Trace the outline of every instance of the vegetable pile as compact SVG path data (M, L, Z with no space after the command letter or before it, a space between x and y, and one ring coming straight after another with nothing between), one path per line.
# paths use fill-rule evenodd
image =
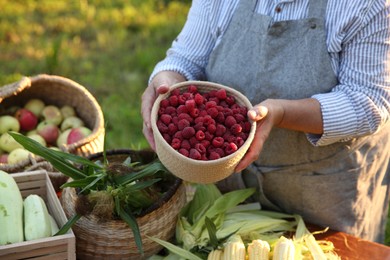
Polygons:
M199 92L197 86L191 85L182 91L178 88L173 90L169 96L161 101L158 113L157 127L165 140L170 146L186 157L197 160L214 160L224 157L233 153L243 145L248 136L251 129L251 124L247 117L247 108L238 104L233 96L228 94L225 89L213 90L203 93Z
M261 210L259 203L242 203L254 193L255 189L243 189L221 194L217 187L213 184L202 185L198 183L193 199L183 208L177 224L175 241L165 241L151 237L152 240L157 242L164 246L169 253L165 255L156 255L150 260L165 259L188 259L192 260L211 259L247 259L251 260L258 259L340 259L335 253L333 243L326 241L317 241L313 234L309 232L300 216ZM258 258L263 254L265 258Z

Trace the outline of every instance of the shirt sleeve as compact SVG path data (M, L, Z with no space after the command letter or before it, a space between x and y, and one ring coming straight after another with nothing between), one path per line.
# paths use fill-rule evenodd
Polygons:
M390 70L389 66L390 48L390 32L389 34L390 22L389 15L390 11L389 4L384 1L373 1L374 2L362 18L362 21L353 37L343 44L343 48L339 54L339 69L338 74L339 84L329 93L319 94L312 96L320 102L323 117L324 133L320 135L307 134L308 139L313 145L320 146L348 140L358 137L372 134L378 131L389 121L390 107Z
M150 77L150 81L158 72L166 70L179 72L181 74L188 80L205 80L205 68L208 62L209 56L214 47L216 40L210 26L210 10L207 1L196 0L193 1L185 24L182 30L178 36L173 42L171 48L168 49L166 58L158 63L155 67Z

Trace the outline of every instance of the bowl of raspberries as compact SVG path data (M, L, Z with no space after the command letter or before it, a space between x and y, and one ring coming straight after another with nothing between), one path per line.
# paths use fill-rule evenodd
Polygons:
M204 81L187 81L173 85L169 92L159 96L153 106L151 122L156 145L156 152L160 160L169 171L176 176L191 183L213 183L226 178L233 173L235 168L248 149L253 139L256 127L256 123L249 120L247 116L247 110L253 106L246 97L235 89L216 83Z

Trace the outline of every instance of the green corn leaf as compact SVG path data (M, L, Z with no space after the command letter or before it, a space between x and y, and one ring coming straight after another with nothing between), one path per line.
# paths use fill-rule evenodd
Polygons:
M208 232L209 238L210 243L213 248L217 248L219 243L216 235L217 229L213 221L206 217L205 220L205 225Z
M139 227L135 217L129 214L124 210L123 209L120 203L120 201L117 197L113 197L115 198L115 205L116 211L120 218L126 222L132 230L134 237L135 242L137 246L138 250L141 254L144 254L141 236Z
M160 181L161 180L159 177L158 179L154 179L145 181L139 181L133 184L127 184L125 188L123 190L128 193L138 190L141 190L151 186L156 183Z
M159 244L163 246L171 252L179 256L184 259L193 260L202 260L202 258L201 258L187 250L184 249L169 242L159 239L155 237L152 237L146 236L150 239Z
M61 228L55 235L54 233L54 236L61 235L62 235L66 234L73 225L75 223L81 218L81 215L75 214L77 215L75 215L68 220L66 224L62 227Z
M137 172L134 172L130 174L119 176L115 176L114 179L115 183L119 185L124 185L132 182L139 179L147 177L152 176L159 171L166 171L166 168L158 161L156 161L152 163L145 166L144 168Z

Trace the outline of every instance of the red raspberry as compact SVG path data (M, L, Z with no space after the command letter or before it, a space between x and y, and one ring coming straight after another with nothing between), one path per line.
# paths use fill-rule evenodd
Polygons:
M224 139L221 137L216 137L212 140L212 144L213 146L219 148L217 147L222 147L224 143Z
M209 98L217 96L216 95L217 90L210 90L208 93Z
M224 108L223 112L225 117L230 116L234 115L233 114L232 110L231 109L227 107L228 108Z
M177 116L175 115L176 116L172 116L172 123L176 125L177 125L179 120Z
M235 136L230 133L230 131L227 131L223 136L224 140L228 142L235 142L236 138Z
M204 131L200 130L199 129L196 133L196 139L199 141L203 140L204 138L205 140L205 135Z
M173 136L173 138L177 138L181 140L183 140L182 133L181 131L177 131Z
M204 100L204 98L200 93L196 93L198 94L195 94L194 99L196 104L199 105L203 104Z
M197 131L201 131L205 132L206 131L206 127L204 126L202 122L200 122L198 123L193 126L196 131L197 133Z
M169 104L174 107L177 107L179 103L179 99L178 96L174 95L172 97L172 95L168 98L169 100Z
M225 126L221 124L217 124L216 126L216 130L215 135L218 136L222 136L224 135L226 131L226 127Z
M210 145L210 141L205 139L203 139L203 141L202 139L200 143L207 149Z
M182 148L179 149L179 153L180 153L185 156L188 157L189 155L189 150Z
M181 148L186 149L188 152L191 148L191 145L189 141L190 140L183 139L185 140L182 140L181 144Z
M186 114L188 113L188 110L186 106L182 104L183 105L179 105L176 110L176 112L178 115L183 113Z
M194 119L188 114L186 113L182 113L178 115L179 122L181 119L185 119L189 122L192 123Z
M167 143L171 143L171 135L167 133L163 133L165 134L162 134L164 139Z
M167 109L164 107L160 107L158 111L158 115L160 116L167 113L164 111Z
M225 156L225 152L221 147L220 149L219 147L214 150L214 151L220 155L220 157L224 157Z
M187 107L187 111L190 112L191 112L194 108L195 110L196 104L194 99L188 99L190 100L186 100L185 105Z
M195 135L195 130L194 128L190 126L186 126L182 131L182 134L183 138L188 139L189 139L193 136ZM180 130L180 127L179 128Z
M202 109L202 106L199 106L199 111L200 109L199 116L199 117L203 117L207 115L208 115L206 110L204 110L204 106Z
M168 127L160 120L158 120L156 124L157 126L157 127L161 133L168 133Z
M200 154L204 154L206 153L206 149L201 143L197 143L196 145L195 143L195 148Z
M194 121L195 124L200 123L204 124L203 123L204 121L204 117L203 116L199 116L195 118Z
M227 116L225 120L225 125L227 128L231 128L233 125L237 123L236 119L232 116Z
M165 108L169 106L170 104L169 100L167 99L163 99L162 101L161 99L160 106L160 107Z
M216 91L215 95L218 99L223 100L227 98L227 94L225 89L220 89Z
M168 135L169 133L172 137L178 130L177 124L176 126L174 123L170 123L168 126Z
M237 137L236 140L237 147L241 147L244 143L245 142L243 138L239 137Z
M237 122L239 123L245 121L245 119L246 119L244 115L240 113L235 114L233 115Z
M214 101L208 101L207 103L206 101L205 108L207 110L210 108L218 106L216 105L218 104Z
M179 105L184 105L186 100L187 100L185 96L183 95L179 95L178 97L178 101Z
M224 123L225 121L225 116L223 112L218 112L218 114L216 118L214 119L219 123Z
M165 108L165 113L171 115L171 116L175 116L177 114L176 109L176 108L172 106L169 106Z
M190 122L186 119L183 119L179 120L179 121L177 126L179 130L183 130L185 128L190 126Z
M160 117L161 121L166 125L168 126L171 122L172 120L172 116L168 114L162 114Z
M245 122L241 125L243 129L243 132L249 133L251 129L251 125L252 126L250 122L248 121Z
M235 104L235 98L232 96L228 95L225 100L227 104L231 105Z
M214 135L207 131L205 133L205 139L209 141L211 141L214 137Z
M189 85L187 89L188 92L193 93L197 93L198 91L197 86L193 85Z
M210 160L215 160L221 158L221 157L217 152L213 151L214 152L210 152L209 159Z
M237 134L241 132L242 132L242 127L241 125L236 123L236 124L233 125L230 129L232 133L236 135Z
M213 118L212 119L210 115L206 115L205 117L204 115L204 119L203 121L204 125L209 126L207 125L214 124L215 124L215 120Z
M189 140L191 147L195 147L196 144L200 142L195 138L197 137L193 136L189 139Z
M175 148L173 149L178 150L181 146L181 140L177 138L173 138L171 144L172 148Z
M217 128L215 124L210 124L207 126L207 130L210 134L214 134L215 133Z
M219 113L217 108L216 107L212 107L208 109L207 110L208 116L209 114L212 118L216 118L218 116L218 112Z
M193 99L193 93L187 92L183 92L182 95L185 100Z
M193 110L189 111L191 117L196 118L198 117L200 112L198 108L194 108Z
M180 89L177 88L171 91L171 96L176 95L174 96L179 96L180 94Z
M201 154L201 160L206 161L210 160L208 159L206 154L204 153L205 154Z
M191 148L189 154L189 158L197 160L200 160L201 159L201 155L195 148Z
M225 148L225 152L228 156L229 155L235 152L235 150L236 152L238 148L236 144L234 143L228 143L228 144Z

